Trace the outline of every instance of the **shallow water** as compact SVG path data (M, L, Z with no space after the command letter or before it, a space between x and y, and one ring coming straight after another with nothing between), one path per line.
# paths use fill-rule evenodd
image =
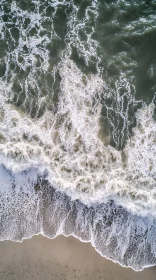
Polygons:
M0 1L0 165L1 180L0 195L2 209L0 213L2 224L0 232L1 239L21 240L40 232L52 238L59 234L74 235L83 240L91 242L101 254L123 265L139 270L146 266L154 265L156 261L155 219L156 213L156 147L155 96L156 57L155 50L155 17L156 1L132 1L63 1Z

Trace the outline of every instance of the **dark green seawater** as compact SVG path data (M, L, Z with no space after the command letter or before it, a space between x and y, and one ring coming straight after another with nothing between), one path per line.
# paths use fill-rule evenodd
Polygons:
M3 208L1 217L2 225L0 232L1 241L6 238L18 241L40 232L54 238L57 234L74 235L84 241L90 241L102 255L138 270L156 263L156 230L155 226L156 208L156 121L155 99L156 89L156 1L135 1L122 0L114 1L102 0L96 1L36 0L0 0L0 177L2 181L0 188L0 201Z
M57 73L55 81L51 72L54 66L59 62L62 53L70 43L70 58L86 73L96 73L101 67L101 73L109 91L114 91L118 88L120 97L126 92L134 96L134 103L141 100L145 102L150 103L154 98L156 86L155 80L156 74L156 28L155 24L156 16L156 1L66 1L64 2L46 1L1 1L0 13L1 17L0 48L0 75L2 79L8 82L12 81L14 94L11 98L11 102L30 113L32 117L37 117L42 115L46 108L50 109L57 104L58 99L59 77ZM135 123L133 118L134 114L139 107L139 104L128 104L129 101L127 95L123 99L123 114L126 114L126 121L124 131L124 137L121 137L120 132L125 122L124 118L120 116L116 105L112 103L111 98L102 102L114 107L114 113L107 112L105 105L103 107L103 115L112 136L114 131L111 122L117 121L116 126L119 127L117 134L111 137L111 144L118 148L122 148L127 137L128 132ZM25 84L26 78L28 82L31 75L36 80L36 84L34 88L30 88L29 83ZM46 96L46 100L38 110L38 99ZM42 67L44 61L48 66ZM121 83L124 75L125 82ZM12 5L16 5L15 11ZM128 109L128 113L124 112ZM109 114L110 122L108 119Z

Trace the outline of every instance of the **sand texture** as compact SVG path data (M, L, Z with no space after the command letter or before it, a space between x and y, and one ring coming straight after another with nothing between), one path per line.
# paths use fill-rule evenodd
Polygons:
M156 267L147 268L141 272L136 272L129 268L124 268L100 256L91 245L90 243L83 243L72 237L68 237L60 236L55 239L51 240L39 235L33 237L29 240L25 240L21 243L17 243L10 241L0 241L0 280L31 280L29 279L38 280L71 280L78 279L87 280L91 279L98 280L102 279L107 280L156 280Z

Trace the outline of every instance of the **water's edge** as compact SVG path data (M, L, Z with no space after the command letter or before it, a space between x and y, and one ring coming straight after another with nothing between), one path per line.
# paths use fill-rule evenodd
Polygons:
M28 239L37 234L41 234L52 239L60 235L69 236L71 235L83 242L91 242L92 246L104 257L118 263L123 266L132 268L137 271L142 270L147 267L156 265L156 257L155 253L156 241L156 233L155 218L147 216L143 217L130 213L121 206L116 204L112 199L105 204L94 203L88 207L78 200L73 200L68 195L53 188L44 177L39 177L36 170L25 171L14 175L3 166L1 166L1 175L5 180L3 183L3 190L0 194L2 203L1 225L0 234L0 240L22 241L24 239Z

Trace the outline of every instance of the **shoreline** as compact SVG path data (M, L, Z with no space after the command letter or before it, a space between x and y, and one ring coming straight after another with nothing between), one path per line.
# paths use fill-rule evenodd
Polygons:
M0 280L28 280L32 279L37 280L71 280L75 279L94 280L98 280L102 279L109 280L144 280L146 279L155 280L156 266L146 268L142 271L134 271L133 269L120 266L119 264L105 258L100 255L91 244L90 242L82 242L71 236L69 237L61 236L51 239L41 235L36 235L29 239L25 239L21 242L7 241L0 241Z
M150 265L145 267L141 270L135 270L133 267L124 265L113 259L106 257L108 256L103 256L100 251L97 250L95 246L90 242L92 241L85 241L78 237L74 235L68 235L60 234L55 237L51 238L40 232L38 233L26 238L22 238L22 240L7 240L9 239L0 240L0 244L2 242L10 242L10 241L14 243L19 243L21 244L27 240L29 240L38 236L51 240L55 240L57 238L62 237L75 239L79 241L81 242L79 243L85 243L90 244L93 249L103 258L114 263L114 264L118 264L119 266L127 269L127 268L131 269L135 272L139 272L143 271L148 268L156 267L156 265Z

